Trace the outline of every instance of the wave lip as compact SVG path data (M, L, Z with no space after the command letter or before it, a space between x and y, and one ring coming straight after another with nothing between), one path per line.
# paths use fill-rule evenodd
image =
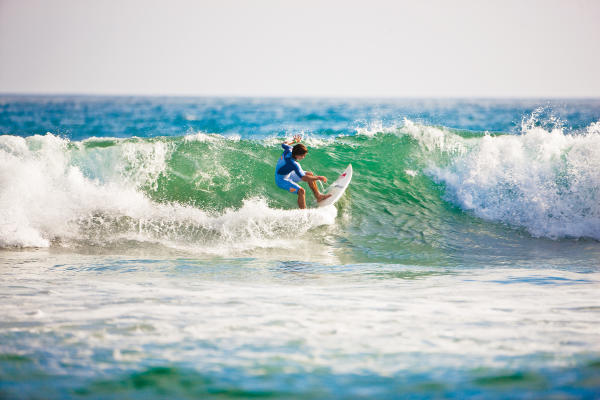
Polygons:
M464 139L470 144L462 154L457 154L448 166L432 166L427 171L436 180L446 185L448 199L482 218L524 228L534 236L556 239L589 237L600 240L600 134L591 126L586 133L575 135L566 135L561 128L546 130L542 127L528 126L521 135L486 136L474 139Z

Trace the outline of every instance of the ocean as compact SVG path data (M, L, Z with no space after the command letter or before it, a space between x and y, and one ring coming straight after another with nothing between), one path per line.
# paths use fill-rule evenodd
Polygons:
M258 398L281 399L505 399L600 399L600 99L356 99L218 98L1 95L0 108L0 397L10 399L198 399ZM296 196L275 187L274 166L281 153L281 141L300 133L309 151L302 168L333 180L350 163L355 171L351 185L336 206L318 208L307 190L308 210L297 210Z

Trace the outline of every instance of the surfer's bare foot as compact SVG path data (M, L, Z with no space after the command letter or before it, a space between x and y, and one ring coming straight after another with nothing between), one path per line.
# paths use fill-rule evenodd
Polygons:
M330 195L332 194L324 194L326 195L320 194L321 195L317 196L317 202L320 202L332 196Z

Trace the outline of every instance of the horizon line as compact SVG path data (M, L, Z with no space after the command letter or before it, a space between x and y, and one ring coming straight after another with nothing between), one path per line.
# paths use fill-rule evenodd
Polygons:
M83 97L149 97L158 98L162 97L167 98L208 98L269 99L316 99L339 100L402 100L467 100L471 99L476 100L600 100L600 95L586 95L576 96L568 95L564 96L556 95L517 95L513 96L501 95L297 95L291 94L287 95L271 94L193 94L171 93L104 93L82 92L6 92L0 91L0 96L27 96L42 97L46 96Z

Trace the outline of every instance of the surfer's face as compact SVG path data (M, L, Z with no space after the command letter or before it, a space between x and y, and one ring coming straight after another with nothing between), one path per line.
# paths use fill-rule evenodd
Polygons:
M306 157L306 153L304 154L303 154L295 156L295 158L297 161L301 161L302 160Z

